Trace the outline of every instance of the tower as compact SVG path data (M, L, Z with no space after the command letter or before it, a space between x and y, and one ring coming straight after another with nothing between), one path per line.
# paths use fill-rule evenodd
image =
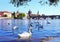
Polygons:
M29 19L31 16L32 11L30 9L28 12Z

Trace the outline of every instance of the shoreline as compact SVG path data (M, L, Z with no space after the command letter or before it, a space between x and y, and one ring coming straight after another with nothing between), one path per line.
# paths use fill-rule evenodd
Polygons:
M0 19L14 19L12 18L4 17L0 17Z
M54 39L59 38L60 41L60 37L53 37L41 38L36 38L26 39L24 40L16 38L10 37L1 37L0 35L0 41L3 42L23 42L21 41L28 42L50 42L52 39L54 42Z

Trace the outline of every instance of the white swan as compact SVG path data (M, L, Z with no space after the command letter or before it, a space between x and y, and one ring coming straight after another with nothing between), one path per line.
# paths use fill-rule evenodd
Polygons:
M23 32L22 34L18 34L18 38L21 39L29 39L30 38L32 34L30 29L33 27L30 27L29 32Z
M47 20L47 24L50 24L49 20L48 22Z
M19 27L15 26L12 28L14 30L18 28Z

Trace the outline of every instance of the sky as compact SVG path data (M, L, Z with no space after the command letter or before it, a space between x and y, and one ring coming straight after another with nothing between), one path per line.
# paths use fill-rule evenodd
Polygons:
M37 14L38 10L39 12L39 14L52 15L60 15L60 4L59 2L58 6L54 7L56 6L51 6L44 4L46 5L42 5L38 3L39 1L40 0L36 1L38 0L33 0L30 2L28 2L28 5L26 5L18 7L14 7L14 5L9 3L11 1L9 0L0 0L0 11L4 11L15 12L13 11L17 12L16 11L27 13L28 13L29 9L32 11L32 14Z

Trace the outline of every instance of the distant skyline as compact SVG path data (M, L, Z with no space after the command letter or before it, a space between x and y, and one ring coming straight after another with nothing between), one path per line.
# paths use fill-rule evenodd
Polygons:
M13 7L15 6L9 3L11 1L9 0L0 0L0 11L7 11L12 12L17 11L27 13L29 10L30 9L34 15L35 14L39 11L39 14L52 15L60 15L60 1L58 5L59 6L54 7L56 6L52 6L46 5L46 4L41 6L38 2L40 1L38 0L39 1L35 0L34 0L28 3L28 5L17 7Z

